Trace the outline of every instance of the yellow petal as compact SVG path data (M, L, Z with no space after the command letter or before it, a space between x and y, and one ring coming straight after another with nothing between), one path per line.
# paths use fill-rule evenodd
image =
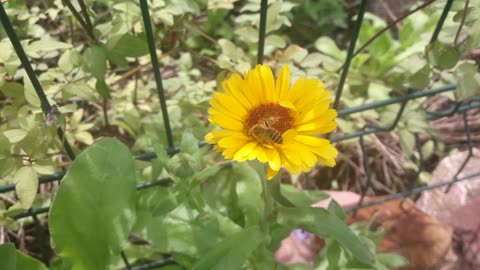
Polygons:
M280 70L280 71L277 78L276 85L276 91L277 97L276 95L276 100L282 100L286 97L288 89L290 82L290 78L289 69L287 64L284 64Z
M276 170L272 168L269 165L267 168L267 172L266 176L268 180L270 180L277 174L279 170Z
M236 154L234 156L234 160L241 162L249 159L249 155L251 154L253 150L257 145L258 143L253 141L246 144L238 150Z
M265 65L259 65L258 71L260 80L261 85L262 83L262 88L264 92L265 100L267 102L272 102L276 101L275 92L274 78L273 75L271 68Z
M242 131L244 126L242 122L233 118L228 115L222 114L217 111L213 108L211 107L208 111L210 115L208 119L211 122L225 129L240 131Z
M297 135L297 131L294 129L290 129L288 130L282 134L282 139L284 144L286 144L293 140Z
M247 109L234 98L232 96L216 92L214 94L213 92L213 97L210 101L211 105L219 110L223 110L226 113L238 116L241 119L245 117L247 113Z
M239 74L234 73L230 77L230 78L222 82L222 87L224 90L226 94L231 96L235 99L239 101L239 103L246 107L247 109L252 107L257 104L251 101L251 100L245 91L247 85L245 81L241 78Z
M220 147L224 148L228 148L235 147L239 145L242 145L248 142L249 140L246 136L243 138L239 136L229 136L221 139L217 142Z

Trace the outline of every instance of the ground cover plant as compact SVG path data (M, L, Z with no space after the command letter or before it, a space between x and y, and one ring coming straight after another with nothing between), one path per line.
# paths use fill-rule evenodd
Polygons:
M6 269L124 269L161 261L157 269L386 269L407 263L400 256L375 252L382 232L371 232L365 224L346 227L344 210L333 201L326 210L309 206L327 197L320 189L346 189L369 194L384 194L402 191L414 185L429 183L429 166L458 147L458 142L442 139L427 110L433 106L448 108L450 102L475 102L480 86L478 47L480 36L480 1L455 1L446 14L443 8L453 1L428 1L404 6L396 21L387 23L380 13L355 14L368 1L271 1L201 0L160 1L68 0L20 1L2 1L2 26L0 33L0 187L6 191L0 194L0 261ZM304 229L325 239L325 248L313 265L284 265L274 260L274 252L293 229ZM411 101L355 112L353 108L442 86L457 89L434 99L425 95ZM348 57L350 40L357 22L363 19L353 57ZM21 45L33 70L30 74L17 51ZM385 131L354 140L357 131ZM19 44L14 44L5 22L11 23ZM443 28L436 29L441 15L445 14ZM341 78L344 70L349 68L348 77ZM382 158L364 159L365 155Z

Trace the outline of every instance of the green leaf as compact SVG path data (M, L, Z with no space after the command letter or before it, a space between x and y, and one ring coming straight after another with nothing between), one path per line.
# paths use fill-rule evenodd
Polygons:
M206 211L200 214L195 210L182 204L171 212L166 216L156 217L152 217L140 231L135 232L144 239L151 242L157 249L168 251L173 251L196 257L204 256L205 250L210 250L227 235L231 235L241 230L241 228L231 220L221 215L211 211L207 207Z
M398 133L400 140L400 145L403 153L405 157L410 157L413 151L415 144L415 138L413 134L409 131L405 129L399 129Z
M233 60L237 60L241 58L244 54L244 53L241 49L241 48L236 47L235 44L230 41L226 39L220 39L218 42L222 50L222 54L226 55L229 58Z
M0 154L9 154L10 150L11 144L9 140L5 134L1 133L0 134Z
M346 216L346 215L343 209L336 201L332 199L329 204L328 206L328 210L330 213L334 213L336 216L342 220L345 220Z
M328 269L333 269L331 270L338 269L338 263L340 259L341 253L342 251L338 243L333 241L333 242L327 244L327 247L326 256L328 260Z
M109 56L120 57L139 57L148 54L148 45L145 40L141 39L142 38L132 36L130 33L126 33L118 40L113 48L108 52Z
M246 163L235 163L233 166L233 170L232 175L236 184L234 188L237 196L235 203L237 203L246 225L255 225L259 223L263 215L265 207L265 203L262 197L262 190L261 181L265 181L259 177L258 173L250 166Z
M396 267L400 267L404 266L408 264L408 260L401 256L396 254L380 253L378 254L376 254L376 259L378 262L383 264L389 267L389 268Z
M15 254L16 250L14 245L11 243L8 243L0 245L0 261L2 264L2 269L5 270L15 270L17 269L16 264L16 258Z
M15 184L16 182L15 188L17 196L22 206L25 210L31 207L36 195L39 183L38 182L38 176L32 167L26 166L19 169L15 174L14 179Z
M409 85L411 88L418 89L423 89L427 87L429 85L430 81L430 66L427 64L420 69L415 73L408 78Z
M17 160L14 158L10 158L6 157L8 158L0 158L0 178L6 177L7 176L15 169L17 164Z
M335 43L330 37L321 37L315 41L315 48L319 51L330 56L336 58L334 59L343 60L345 57L346 53L340 50Z
M187 153L191 155L192 155L197 152L199 148L198 145L198 141L195 137L191 132L190 132L187 131L183 133L182 138L180 145L180 151L183 153Z
M427 58L430 64L436 68L443 70L450 69L454 67L460 58L460 54L456 48L448 46L437 41L431 44L427 45L426 50Z
M81 270L85 269L94 270L99 269L103 270L107 268L112 257L119 254L125 242L135 219L135 191L136 176L133 159L128 148L116 139L106 138L101 140L84 150L71 165L60 186L51 207L49 215L49 227L53 245L57 253L72 260L72 270Z
M106 80L101 79L97 79L95 87L97 91L103 98L107 99L111 99L110 90L108 86L105 81Z
M5 243L7 244L0 245L0 255L1 269L4 270L49 270L45 265L34 258L27 255L15 249L14 245L10 243Z
M32 270L48 270L48 268L42 263L34 258L23 253L17 250L16 255L16 264L17 270L27 270L25 269Z
M46 153L48 149L49 145L47 130L45 126L37 125L28 131L27 135L17 144L20 146L24 152L31 156L34 156L38 154L42 155Z
M58 62L58 66L63 73L67 73L71 72L74 68L79 68L82 62L82 58L80 54L77 50L73 49L72 50L68 50L63 53Z
M211 249L204 253L200 260L192 269L195 270L213 270L236 269L240 269L253 251L264 241L265 235L256 227L251 227L231 235Z
M24 79L24 95L27 102L31 105L35 107L40 108L40 104L41 104L40 100L28 76L25 76Z
M70 83L64 86L62 90L62 98L67 99L74 97L79 97L85 100L90 101L97 101L98 98L95 94L96 91L85 82L83 81L80 81L76 82Z
M284 196L294 204L297 206L310 206L315 203L322 200L326 199L330 196L322 192L314 190L297 190L294 186L288 185L281 185L281 191Z
M279 214L278 219L279 224L286 224L294 228L300 228L313 233L323 238L328 238L336 240L344 248L348 250L359 260L365 263L371 263L373 256L357 237L338 217L321 208L302 207L290 208L279 206L278 207Z
M68 43L61 42L53 40L38 40L40 41L35 41L31 43L26 46L24 46L26 54L31 57L36 58L40 58L44 53L55 50L60 49L68 49L72 47L72 45Z
M462 100L470 97L480 92L480 76L477 72L476 66L472 63L466 62L460 65L456 68L455 73L457 80L457 88L455 93L458 100Z
M105 48L100 46L95 46L87 49L83 56L83 66L84 70L91 73L95 78L99 79L103 79L106 71L107 52Z

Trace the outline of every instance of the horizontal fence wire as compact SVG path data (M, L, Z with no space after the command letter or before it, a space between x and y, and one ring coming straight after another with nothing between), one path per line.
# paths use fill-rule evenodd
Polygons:
M470 127L467 120L467 112L473 109L480 108L480 100L474 98L466 102L455 102L452 108L431 112L427 110L427 121L462 113L465 133L467 137L468 155L453 177L448 180L438 183L414 188L410 190L393 194L371 201L363 202L366 193L370 187L371 174L368 164L368 156L365 149L364 136L374 133L387 132L395 129L408 102L419 98L431 96L446 92L456 90L456 84L451 84L421 91L414 91L405 95L393 97L385 100L338 110L339 117L396 104L401 104L393 123L382 126L367 125L362 129L352 133L339 135L331 138L332 143L355 138L359 140L362 156L362 162L367 181L363 187L360 201L356 206L345 208L345 212L352 212L358 209L371 206L395 199L404 198L421 193L425 191L443 187L449 188L452 184L480 176L480 172L458 177L474 153ZM147 0L139 0L147 40L160 103L167 137L167 145L166 150L168 154L172 155L179 152L179 148L174 145L158 61L148 7ZM1 21L20 59L23 66L41 101L43 113L46 115L52 110L37 79L9 21L3 6L0 3L0 15ZM377 37L372 38L355 51L355 47L362 22L367 0L362 0L360 6L351 40L348 48L346 61L342 67L342 71L334 102L334 108L338 108L344 84L348 75L349 64L353 57L368 46L368 43ZM265 38L265 24L268 4L267 0L261 0L259 39L257 57L257 63L262 63ZM171 258L136 266L132 266L123 252L122 256L128 270L144 270L162 267L177 263ZM436 41L452 4L454 0L447 0L446 4L431 38L431 43ZM159 186L168 187L174 182L170 179L166 178L136 185L137 190L146 189ZM16 219L31 217L38 223L37 215L49 212L49 207L31 209L14 217ZM59 172L54 174L39 177L39 183L42 184L60 180L65 176L66 172ZM134 156L135 159L147 161L156 158L156 154L151 152ZM15 184L0 185L0 193L15 191ZM61 136L67 154L74 160L73 151L63 136ZM398 19L401 20L435 1L431 0L426 2L405 16ZM419 169L417 175L423 170L423 158L420 154ZM419 143L418 134L415 134L416 149L419 149ZM205 142L201 141L198 146L204 146ZM59 129L59 135L63 135L63 130ZM375 35L379 36L388 29Z

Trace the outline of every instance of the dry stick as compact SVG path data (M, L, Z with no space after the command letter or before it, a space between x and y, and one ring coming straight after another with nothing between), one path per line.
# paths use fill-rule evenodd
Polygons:
M88 26L81 16L74 7L69 0L62 0L62 3L67 6L74 16L78 21L84 30L87 34L87 36L92 42L96 42L95 38L92 31Z
M187 23L184 23L184 26L188 29L194 32L195 32L211 42L215 44L219 43L218 42L203 31L202 30Z
M403 20L407 17L420 10L426 7L432 3L436 1L437 0L431 0L427 2L426 2L414 9L408 12L394 21L390 23L383 29L378 32L368 40L353 53L352 57L354 57L362 51L375 40L385 32L387 31L394 26L394 25ZM338 72L343 69L343 65L336 71Z
M458 39L460 35L462 29L465 22L466 18L468 12L469 0L465 0L464 12L463 13L462 19L460 23L459 28L457 30L454 41L454 45L456 48L458 40Z

